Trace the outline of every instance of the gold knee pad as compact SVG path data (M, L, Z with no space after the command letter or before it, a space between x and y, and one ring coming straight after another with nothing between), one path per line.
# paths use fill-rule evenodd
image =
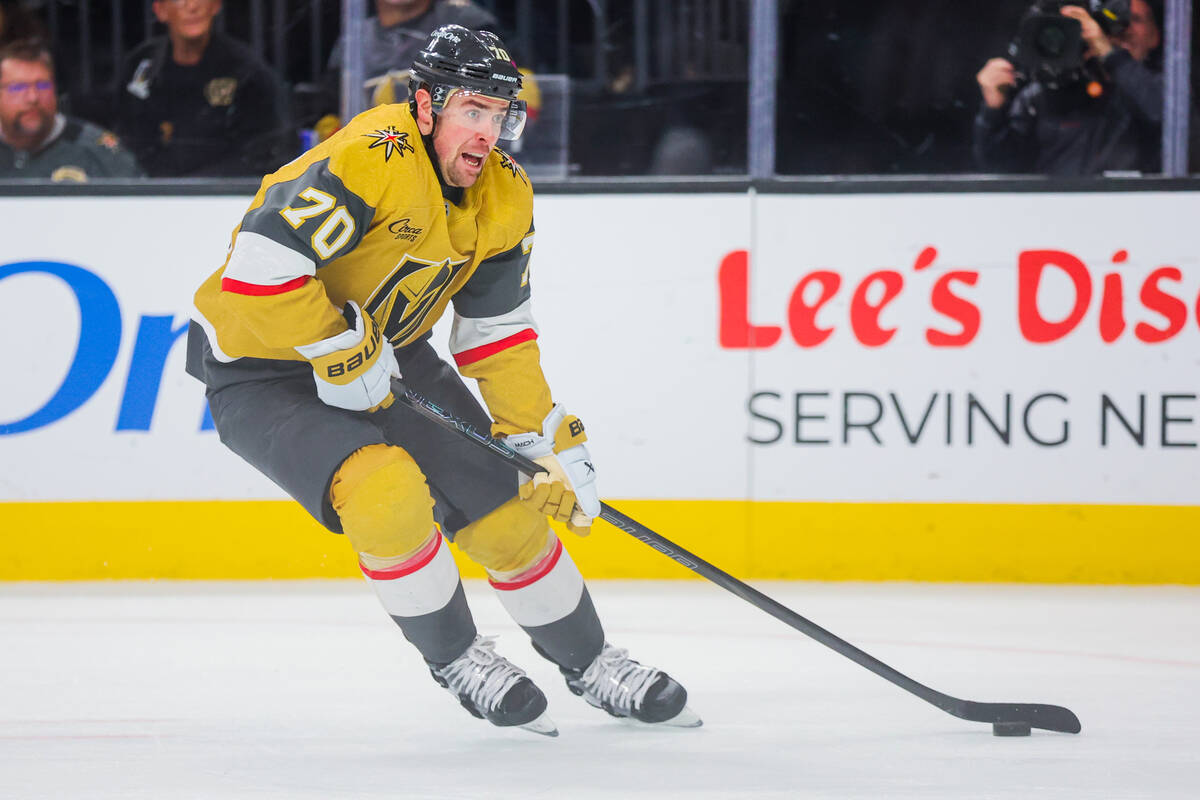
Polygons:
M551 531L545 516L531 509L517 498L513 498L493 511L458 532L455 537L455 544L473 560L493 573L507 573L521 570L534 562L545 551Z
M344 533L358 554L379 559L400 559L416 551L427 541L434 530L433 501L421 471L410 455L399 447L377 444L358 449L348 457L334 475L330 489L331 504L340 517Z

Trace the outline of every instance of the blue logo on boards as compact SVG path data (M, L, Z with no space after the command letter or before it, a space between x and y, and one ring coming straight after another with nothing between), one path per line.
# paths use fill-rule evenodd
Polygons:
M79 308L80 332L75 354L58 389L43 405L20 419L0 422L0 435L24 433L51 425L77 410L93 396L111 373L118 359L122 332L121 309L116 295L102 278L81 266L51 261L28 261L0 265L0 281L20 274L44 274L58 278L72 290ZM149 431L158 396L166 359L173 345L187 331L188 321L176 326L174 316L143 316L139 319L136 338L115 427L115 431ZM200 430L211 430L213 426L206 403Z

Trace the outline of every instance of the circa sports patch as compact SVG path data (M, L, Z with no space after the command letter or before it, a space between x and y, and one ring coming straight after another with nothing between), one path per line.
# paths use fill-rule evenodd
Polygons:
M385 128L375 130L374 132L363 134L364 137L375 139L367 148L374 149L378 147L384 147L384 154L385 162L389 160L393 152L399 152L402 158L405 152L415 152L414 148L408 141L409 133L401 131L391 124Z

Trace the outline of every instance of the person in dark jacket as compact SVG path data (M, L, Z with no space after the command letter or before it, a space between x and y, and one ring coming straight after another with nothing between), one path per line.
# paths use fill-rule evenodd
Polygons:
M390 73L402 72L401 85L407 89L408 69L417 53L422 49L431 31L445 24L458 24L471 29L481 29L501 33L496 18L491 12L468 0L375 0L376 15L366 19L363 31L363 61L371 107L381 102L376 95ZM331 54L325 78L326 85L336 92L339 87L345 36L338 39ZM405 97L403 90L398 97L387 97L388 102L403 101ZM397 94L393 88L383 90Z
M213 20L222 8L221 0L154 0L153 11L167 29L166 36L149 39L127 56L119 91L115 126L151 176L255 176L272 171L296 154L286 151L288 136L280 105L281 89L277 76L249 47L213 29Z
M409 67L433 30L445 24L458 24L470 29L491 31L502 37L507 33L499 27L496 16L470 0L375 0L375 15L368 18L363 25L363 57L364 75L363 98L366 107L405 101L408 95ZM320 84L320 96L317 102L321 115L314 125L319 142L325 140L344 123L340 118L341 77L345 46L345 35L336 41Z
M977 75L983 101L974 123L974 152L978 165L987 171L1037 173L1061 176L1096 175L1112 171L1152 173L1161 171L1161 145L1164 93L1160 51L1162 34L1154 11L1146 0L1132 0L1130 25L1121 34L1109 38L1086 10L1077 6L1065 6L1060 13L1080 21L1088 62L1088 77L1053 90L1035 79L1016 91L1017 69L1008 59L992 58Z
M31 40L12 42L0 48L0 178L30 178L82 183L92 178L139 178L142 173L132 156L122 148L113 134L83 120L67 116L59 112L53 60L47 47L41 42Z

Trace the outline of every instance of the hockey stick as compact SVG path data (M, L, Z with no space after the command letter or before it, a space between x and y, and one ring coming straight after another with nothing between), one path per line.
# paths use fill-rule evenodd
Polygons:
M1068 709L1054 705L1023 703L986 703L960 699L937 691L912 679L741 581L675 544L605 503L601 503L601 518L659 552L888 681L950 714L965 720L993 724L993 732L999 735L1027 735L1030 727L1068 733L1080 733L1081 725L1076 715ZM400 401L424 417L447 429L455 431L508 462L510 466L531 476L544 470L540 465L514 452L500 441L478 430L411 390L402 389L398 381L393 384Z

